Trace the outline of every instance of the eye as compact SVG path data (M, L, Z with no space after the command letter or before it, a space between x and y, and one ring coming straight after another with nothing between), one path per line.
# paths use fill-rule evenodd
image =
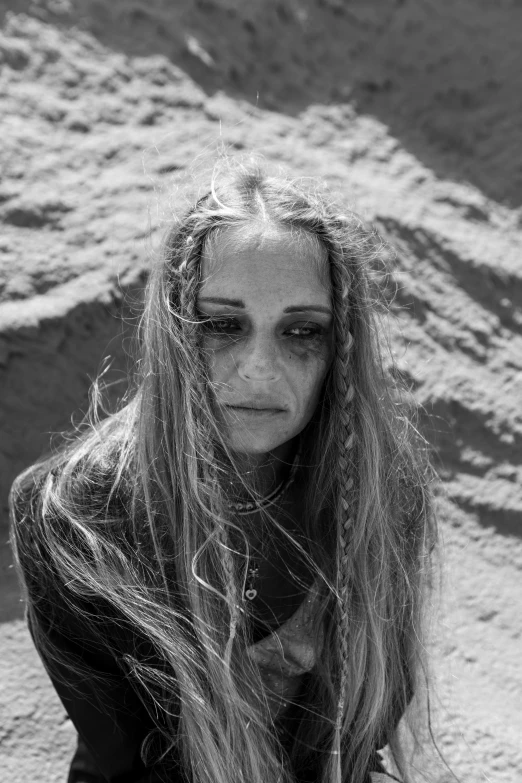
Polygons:
M214 336L225 335L237 335L241 329L241 325L236 318L228 317L203 317L202 324L204 331Z
M324 332L323 328L317 324L307 322L294 324L285 330L285 336L292 338L307 340L316 338L322 336Z

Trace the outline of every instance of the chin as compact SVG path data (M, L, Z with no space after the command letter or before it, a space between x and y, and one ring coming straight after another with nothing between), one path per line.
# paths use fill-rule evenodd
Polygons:
M292 434L283 436L274 434L270 435L263 435L246 432L234 432L229 434L228 441L228 445L231 450L235 452L250 455L260 455L270 453L290 440L296 435Z
M230 439L229 446L232 451L239 454L252 455L262 455L274 451L279 446L287 441L260 441L252 439Z

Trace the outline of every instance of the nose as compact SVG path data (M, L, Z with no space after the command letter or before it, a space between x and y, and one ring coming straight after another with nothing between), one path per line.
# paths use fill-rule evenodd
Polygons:
M278 380L280 376L280 372L278 364L278 350L274 340L267 335L258 334L253 336L248 342L237 362L237 369L239 376L245 381L270 382Z

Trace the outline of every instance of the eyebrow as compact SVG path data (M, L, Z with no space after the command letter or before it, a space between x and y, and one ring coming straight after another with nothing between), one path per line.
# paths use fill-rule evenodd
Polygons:
M284 309L283 313L303 312L310 311L317 312L321 312L330 315L332 314L332 310L328 307L322 305L316 304L309 304L307 305L297 305L288 307Z
M283 313L306 312L310 311L317 312L321 312L330 315L332 314L331 309L325 306L317 304L303 304L301 305L293 305L284 309ZM242 309L245 309L245 303L239 299L232 299L224 297L201 297L198 301L202 303L204 302L216 304L221 304Z
M222 304L238 308L245 309L245 304L242 300L236 299L232 299L224 297L198 297L198 302L202 303L205 302L217 304Z

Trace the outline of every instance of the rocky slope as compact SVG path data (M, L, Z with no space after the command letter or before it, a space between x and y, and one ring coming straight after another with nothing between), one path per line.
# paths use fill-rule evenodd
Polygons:
M520 695L522 691L520 580L522 565L522 421L521 404L522 356L522 166L519 158L521 101L519 86L522 7L516 1L332 0L162 2L35 0L0 4L0 128L0 503L14 475L48 447L50 433L63 431L85 411L89 383L111 355L115 395L123 389L133 325L150 258L173 211L181 207L221 146L231 153L254 151L300 175L319 177L343 201L374 221L396 251L391 343L397 367L418 401L421 427L432 444L441 478L441 519L446 552L446 581L434 653L438 689L437 732L445 756L462 781L513 781L522 775ZM63 780L73 735L28 640L9 555L4 511L2 526L2 703L6 712L0 731L0 761L11 783ZM452 779L442 768L434 773L438 783Z

